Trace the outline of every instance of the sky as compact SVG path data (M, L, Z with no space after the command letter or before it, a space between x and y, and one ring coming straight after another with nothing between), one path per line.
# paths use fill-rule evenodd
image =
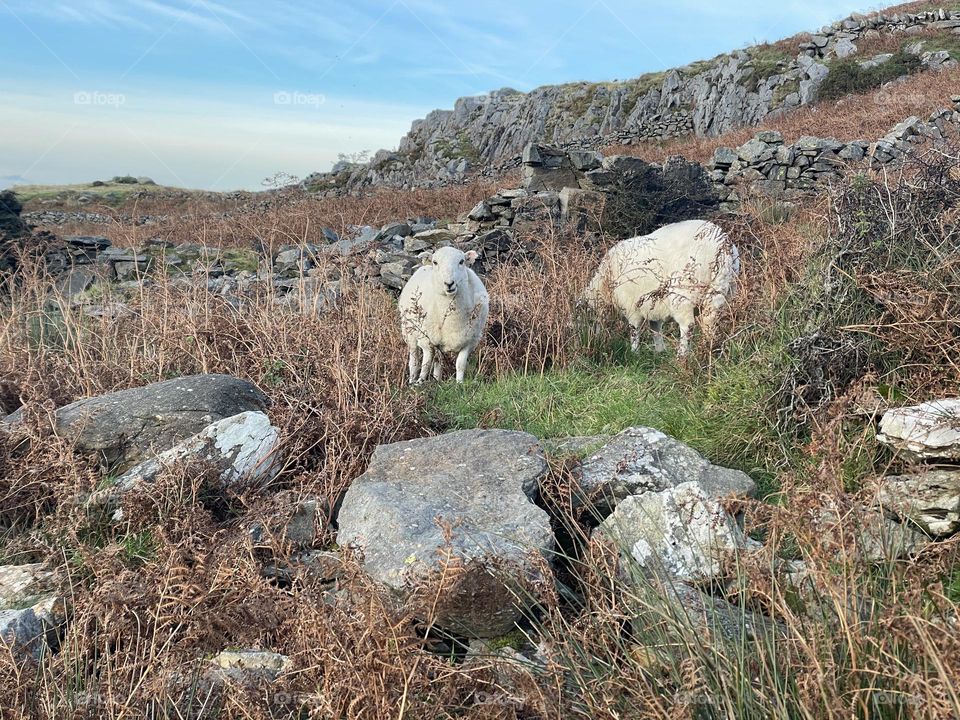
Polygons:
M456 98L508 87L523 91L545 84L630 78L822 26L862 7L835 0L497 0L467 2L448 0L0 0L0 188L23 183L77 183L123 175L148 176L162 184L214 190L260 189L279 173L297 177L329 169L340 155L395 147L412 122L435 108L451 108Z

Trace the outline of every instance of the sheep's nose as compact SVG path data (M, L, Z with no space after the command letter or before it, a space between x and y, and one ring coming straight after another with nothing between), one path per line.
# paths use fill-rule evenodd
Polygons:
M446 287L448 291L452 293L455 289L456 287L456 283L451 281L447 282L445 282Z

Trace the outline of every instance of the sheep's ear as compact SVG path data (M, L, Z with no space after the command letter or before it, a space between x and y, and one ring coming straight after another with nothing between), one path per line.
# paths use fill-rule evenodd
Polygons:
M424 251L419 254L418 257L422 265L430 265L432 258L432 252Z
M465 253L465 257L467 265L473 265L476 260L477 260L479 256L477 252L473 250L471 250Z

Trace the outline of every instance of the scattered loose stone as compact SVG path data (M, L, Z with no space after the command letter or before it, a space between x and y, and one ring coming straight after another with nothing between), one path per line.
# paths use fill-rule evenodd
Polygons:
M960 397L927 402L920 405L889 410L882 416L877 439L909 457L917 459L960 459Z
M949 536L960 530L960 470L930 470L913 474L885 477L880 481L877 499L880 506L887 512L911 521L928 534L937 537Z

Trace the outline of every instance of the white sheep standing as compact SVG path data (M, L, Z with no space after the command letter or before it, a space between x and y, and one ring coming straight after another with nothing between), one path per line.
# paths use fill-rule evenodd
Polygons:
M645 321L650 323L656 352L664 351L663 323L672 318L680 327L679 356L688 353L690 332L699 309L701 329L709 336L713 332L719 312L733 291L740 268L739 253L722 229L709 221L691 220L667 225L650 234L620 241L608 251L582 297L590 307L612 306L624 316L631 326L631 339L634 352L639 350L641 328Z
M427 380L432 366L435 380L442 380L442 352L456 353L456 381L462 384L469 356L482 338L489 312L489 296L481 280L470 267L477 258L477 253L473 251L465 253L453 247L442 247L424 258L425 265L417 270L403 288L399 300L402 333L409 349L409 378L412 385ZM422 363L418 357L418 350L422 352Z

